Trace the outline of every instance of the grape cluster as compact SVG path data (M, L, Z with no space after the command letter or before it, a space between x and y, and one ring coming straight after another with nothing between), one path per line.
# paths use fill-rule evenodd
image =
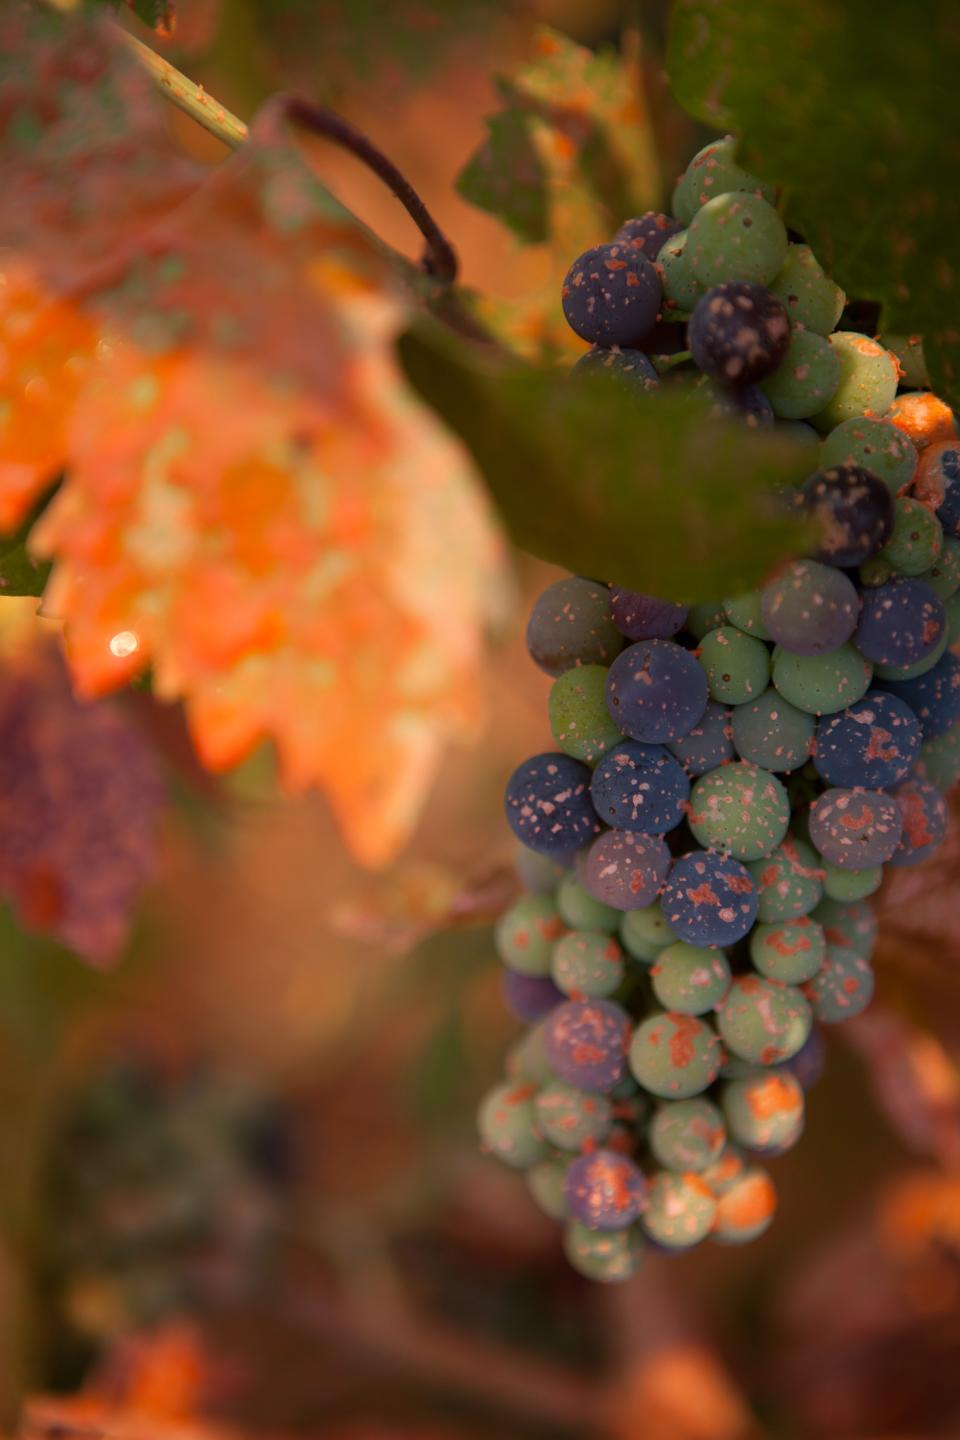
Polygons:
M508 1078L483 1100L478 1123L485 1148L525 1173L536 1204L564 1225L566 1256L586 1276L612 1282L632 1275L646 1249L680 1252L705 1239L739 1245L765 1232L777 1203L765 1162L792 1147L804 1129L804 1096L823 1066L820 1028L860 1014L874 993L871 958L877 927L870 901L885 867L920 864L945 838L948 791L960 772L960 570L960 444L951 410L929 392L918 343L837 328L846 300L807 246L789 237L769 189L739 166L730 136L701 150L676 185L672 215L642 215L573 263L562 299L570 326L593 347L576 367L644 391L657 383L707 389L714 408L754 426L788 426L810 442L812 472L792 498L818 528L817 550L778 568L757 591L691 607L577 576L557 581L535 601L526 636L532 660L553 679L548 708L554 747L523 762L508 782L505 801L524 891L495 928L508 1008L529 1027L508 1058Z

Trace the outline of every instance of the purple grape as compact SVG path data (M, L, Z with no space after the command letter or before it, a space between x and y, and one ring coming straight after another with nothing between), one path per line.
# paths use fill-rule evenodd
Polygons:
M893 797L899 806L903 820L903 829L900 842L889 863L897 868L922 864L939 848L946 836L949 822L948 804L943 794L934 784L915 776L893 790Z
M532 976L504 967L502 974L502 993L507 1008L515 1018L526 1023L531 1023L540 1019L566 998L549 977Z
M517 767L506 786L505 807L508 823L518 839L529 848L541 854L553 856L568 854L583 845L601 830L590 797L591 771L587 766L560 752L547 752L530 758Z
M895 696L871 690L862 700L840 713L822 718L817 728L814 764L818 774L832 786L847 788L883 789L896 784L909 774L919 754L922 738L919 721L907 704Z
M616 626L625 637L634 642L653 638L668 639L681 629L686 620L688 612L687 607L619 587L613 586L610 591L612 615Z
M734 758L734 748L732 743L731 714L728 708L711 699L701 719L687 735L676 741L671 742L667 747L681 763L690 777L696 778Z
M904 701L918 717L925 741L946 733L960 718L960 658L948 651L933 667L922 675L910 680L885 682L884 688Z
M826 1049L822 1032L817 1026L813 1026L807 1039L799 1051L787 1061L782 1063L782 1069L791 1071L805 1093L811 1090L823 1074L826 1061Z
M647 1206L647 1183L638 1166L626 1156L609 1149L599 1149L574 1159L567 1171L565 1181L565 1195L569 1217L594 1230L609 1231L625 1229L637 1219Z
M683 224L669 215L653 211L647 211L641 216L629 219L618 230L614 238L615 242L623 243L634 249L638 249L651 261L655 260L666 241L684 230Z
M579 879L592 898L622 911L641 909L652 903L661 888L670 864L670 853L664 841L658 836L623 830L612 830L600 836L578 860Z
M917 491L926 503L937 502L936 514L946 536L960 539L960 444L949 441L943 441L930 447L922 457L916 484Z
M901 811L896 801L882 791L845 788L831 788L820 795L811 808L809 816L810 840L823 858L842 869L863 870L886 863L897 849L903 826Z
M614 1089L627 1073L627 1052L631 1031L631 1023L627 1012L614 1002L600 999L566 1001L551 1012L544 1022L544 1043L547 1059L558 1077L581 1090L607 1093Z
M862 610L855 641L861 653L876 664L906 668L918 664L932 654L942 639L947 624L944 604L923 580L896 575L883 584L864 592Z
M892 533L894 521L893 497L884 482L870 471L858 466L848 464L818 471L808 478L797 495L797 505L811 514L821 527L821 543L813 558L845 569L862 564L882 548Z
M628 740L608 751L595 768L591 784L593 804L601 819L612 826L651 835L660 835L674 828L681 822L690 791L690 782L682 766L665 748Z
M786 565L761 591L761 611L764 624L772 639L786 650L799 655L816 655L833 651L850 639L856 629L860 606L860 600L852 581L838 569L812 561L795 561Z
M594 664L608 665L623 648L623 637L613 621L610 590L601 583L580 577L568 577L551 584L534 603L527 626L526 641L529 654L539 668L555 678L577 666Z
M703 372L728 385L741 386L759 381L776 369L787 350L790 339L790 323L784 304L762 285L732 282L720 284L707 291L697 303L688 325L688 343L693 359Z
M585 374L605 374L625 392L644 393L659 386L660 378L656 369L646 354L638 349L604 348L595 346L580 358L572 368L571 376L580 378Z
M731 945L746 936L756 919L758 903L756 886L745 866L730 857L703 850L689 853L676 861L670 873L661 898L661 912L678 938L690 944L703 947Z
M620 654L610 668L607 684L607 705L614 722L631 738L647 743L663 743L678 739L689 733L704 714L709 696L707 677L695 656L671 640L653 639L633 644Z
M568 272L562 288L563 313L574 332L589 343L604 346L638 347L655 323L662 299L660 279L652 263L641 250L616 242L592 247L577 258Z

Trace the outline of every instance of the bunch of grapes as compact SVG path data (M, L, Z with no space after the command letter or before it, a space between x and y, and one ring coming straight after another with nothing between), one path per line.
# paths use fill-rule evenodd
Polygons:
M740 1245L767 1230L777 1199L765 1162L795 1145L804 1127L804 1096L823 1064L820 1029L860 1014L873 996L874 895L886 866L915 866L941 845L949 821L945 793L960 777L960 659L949 648L960 639L960 447L951 410L929 391L919 342L871 338L807 246L788 235L769 188L740 168L730 136L701 150L675 187L672 215L645 214L575 261L564 284L563 307L572 329L593 347L575 366L639 391L664 383L708 392L712 407L754 426L788 426L810 444L811 474L790 500L818 521L819 549L778 569L759 590L689 607L579 576L558 580L536 600L526 634L532 660L553 678L548 714L555 747L521 763L506 786L506 816L521 845L518 866L525 890L495 930L507 1006L529 1028L509 1056L508 1079L483 1100L478 1121L485 1148L525 1173L535 1202L564 1225L565 1252L576 1269L604 1282L628 1278L647 1249L683 1251L705 1239Z

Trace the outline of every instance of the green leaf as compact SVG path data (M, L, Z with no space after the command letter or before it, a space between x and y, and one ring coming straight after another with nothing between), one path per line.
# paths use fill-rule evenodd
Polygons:
M690 602L751 587L776 560L805 546L805 531L774 496L775 488L799 482L810 470L809 451L781 433L753 432L738 424L707 419L689 394L666 390L638 396L624 395L602 377L579 377L575 384L561 371L483 361L426 324L402 337L401 356L412 382L470 447L516 544L570 570Z
M850 295L884 302L884 328L923 335L935 386L956 405L960 401L960 133L953 122L960 57L960 11L953 0L927 0L910 11L869 0L809 0L798 6L763 0L675 0L667 61L671 82L680 102L701 120L742 135L741 160L750 170L785 187L787 216Z
M86 0L86 7L90 9L99 9L108 8L115 11L125 8L129 9L142 21L152 29L171 29L174 22L175 8L171 0Z
M41 596L52 566L48 562L39 562L29 555L24 540L12 540L0 538L0 596Z
M505 109L488 121L490 135L459 176L457 186L461 194L482 208L500 216L524 240L535 242L579 230L584 239L579 248L603 238L645 203L657 187L658 173L652 138L638 94L638 79L633 61L612 50L597 53L544 26L537 32L535 58L498 82Z

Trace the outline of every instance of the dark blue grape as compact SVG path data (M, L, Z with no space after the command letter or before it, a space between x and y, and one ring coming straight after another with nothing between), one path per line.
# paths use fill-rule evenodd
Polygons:
M685 736L703 716L709 696L706 674L694 655L669 640L653 639L630 645L611 665L607 683L607 704L614 722L630 737L648 743L665 743Z
M506 1007L515 1018L529 1024L539 1020L565 999L564 995L549 977L532 976L504 967L502 974L502 991Z
M848 568L862 564L882 548L892 534L895 514L892 495L883 481L870 471L855 465L844 465L818 471L808 478L797 495L797 504L817 521L821 530L820 546L813 557L827 564Z
M627 1050L631 1032L630 1018L625 1010L614 1002L601 999L570 1000L557 1007L544 1021L544 1046L549 1063L559 1078L582 1090L607 1093L614 1089L627 1073Z
M610 591L612 613L615 623L622 634L632 641L658 638L668 639L681 629L687 619L688 607L613 585Z
M826 1049L822 1032L817 1026L813 1026L807 1039L799 1051L789 1060L782 1063L782 1068L791 1072L806 1093L813 1088L824 1072L826 1060Z
M708 414L714 418L739 420L752 429L774 428L776 418L770 401L758 385L750 384L734 389L720 384L710 376L701 375L693 388L693 394L705 395L709 402Z
M651 261L655 260L665 242L673 236L682 232L684 228L683 224L669 215L660 212L648 211L641 216L629 219L618 230L614 238L615 242L624 243L634 249L638 249Z
M940 790L930 782L914 776L893 790L893 797L899 806L903 819L903 828L899 844L889 862L894 867L913 866L923 863L939 848L946 836L949 820L949 812L946 799Z
M560 752L548 752L530 758L517 767L506 786L505 809L508 822L517 838L530 849L551 856L567 854L589 841L601 828L590 798L591 771L586 765Z
M567 1170L565 1181L565 1196L569 1216L594 1230L611 1231L624 1229L633 1223L647 1206L647 1186L644 1176L636 1164L627 1157L612 1150L599 1149L574 1159Z
M590 344L634 348L640 345L655 323L661 302L661 284L656 269L643 252L622 242L594 246L579 256L568 272L562 288L562 301L565 318L575 333Z
M688 943L702 947L731 945L746 936L756 919L758 903L757 889L747 868L738 861L714 852L694 851L677 860L670 873L661 898L661 909L664 917L677 936Z
M944 604L923 580L894 575L885 583L864 591L862 610L854 641L860 652L876 664L906 668L919 663L933 654L943 637L947 625Z
M784 304L763 286L746 283L724 283L711 288L698 301L688 325L688 345L695 362L703 372L728 385L737 387L758 382L778 367L790 343L790 323Z
M669 831L681 822L690 791L690 782L682 766L664 747L647 745L634 741L626 741L609 750L595 768L591 784L593 804L601 819L614 827L656 835Z
M814 764L817 771L830 785L845 788L883 789L896 784L909 774L919 754L922 738L920 724L910 707L898 697L875 690L869 692L861 701L840 713L822 718L817 728Z
M605 374L625 392L645 392L658 387L661 381L657 371L645 352L635 349L607 348L595 346L580 358L573 367L571 375L578 378L585 374Z
M884 688L905 702L916 715L920 723L925 741L946 733L960 718L960 658L948 651L933 667L922 675L911 680L886 682Z
M680 762L690 777L696 778L735 758L732 740L732 717L728 708L711 699L700 720L686 736L671 742L667 747Z

